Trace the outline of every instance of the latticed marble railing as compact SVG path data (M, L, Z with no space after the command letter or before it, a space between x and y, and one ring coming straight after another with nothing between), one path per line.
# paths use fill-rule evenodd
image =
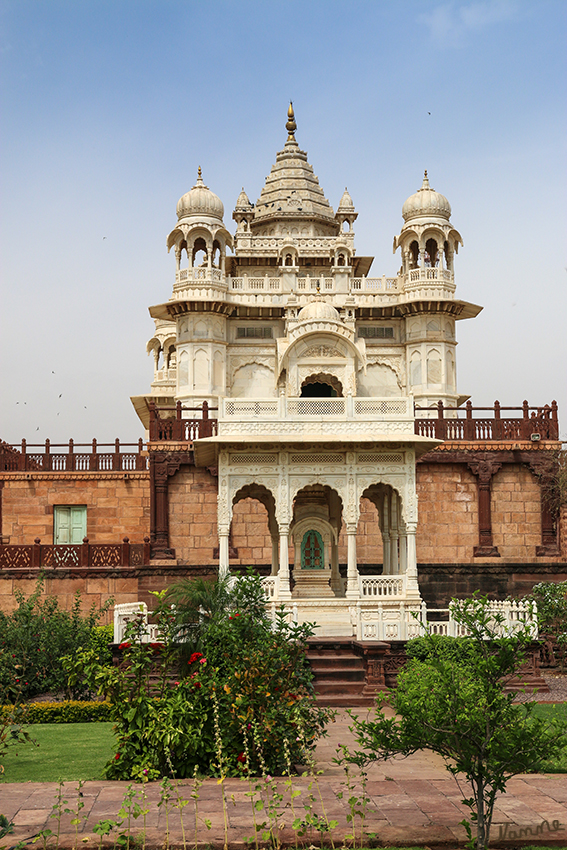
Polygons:
M367 419L394 418L404 418L412 416L410 401L407 397L383 398L283 398L266 399L242 399L228 398L223 400L222 409L222 418L226 420L236 419L304 418Z

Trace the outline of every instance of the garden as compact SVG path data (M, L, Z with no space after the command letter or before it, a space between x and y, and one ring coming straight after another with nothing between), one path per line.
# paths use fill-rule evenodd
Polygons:
M250 827L249 841L266 846L348 843L358 847L379 839L367 829L371 797L367 788L367 765L422 751L437 753L454 776L466 778L471 794L461 799L470 812L461 822L469 834L469 844L482 850L488 844L496 799L513 776L539 770L547 773L567 771L567 706L519 704L503 688L515 674L531 639L528 629L500 638L483 597L461 602L459 615L470 637L456 640L428 634L408 644L408 662L393 694L380 696L372 719L350 718L356 744L339 747L335 757L344 779L334 801L329 802L314 764L314 750L332 721L333 711L318 706L304 649L313 628L289 623L282 610L273 622L267 617L260 579L250 573L231 587L228 582L185 581L156 596L154 613L160 641L144 642L145 619L135 616L129 624L118 667L111 664L109 627L99 626L104 610L81 613L79 597L71 613L59 610L56 600L44 599L41 585L9 615L0 614L1 663L0 761L4 772L0 782L58 782L52 817L57 828L45 827L35 838L52 847L73 810L77 839L87 820L80 807L82 783L95 779L124 780L123 797L116 805L116 816L88 824L103 841L118 846L150 834L148 814L152 808L167 816L159 829L168 833L170 817L181 823L184 846L213 827L199 803L207 777L215 777L226 842L231 806L239 806ZM534 588L540 611L540 629L563 664L565 586ZM63 803L71 781L77 783L73 804ZM345 829L338 829L337 800L344 811ZM37 699L46 693L58 696L56 700Z

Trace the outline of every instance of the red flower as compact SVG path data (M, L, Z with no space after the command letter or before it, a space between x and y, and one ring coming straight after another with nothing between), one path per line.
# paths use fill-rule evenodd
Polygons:
M246 759L246 757L244 753L242 752L238 755L237 760L237 762L244 763L245 763Z
M131 647L131 642L127 641L120 644L119 645L119 649L122 650L127 649Z
M159 652L164 646L164 644L160 642L151 642L149 645L152 649L155 652Z
M196 661L198 659L203 657L203 654L199 652L194 652L190 657L188 663L190 665Z
M194 682L194 688L201 688L201 683L197 682Z
M119 760L120 758L121 753L120 755L120 753L116 753L116 754L114 758L115 760Z

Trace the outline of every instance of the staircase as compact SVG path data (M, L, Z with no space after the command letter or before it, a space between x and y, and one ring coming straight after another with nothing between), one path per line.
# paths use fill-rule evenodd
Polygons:
M313 638L308 641L307 657L314 675L314 686L318 704L322 706L347 707L372 706L375 700L374 694L363 694L366 682L364 661L362 657L354 651L353 639L348 637L338 638Z

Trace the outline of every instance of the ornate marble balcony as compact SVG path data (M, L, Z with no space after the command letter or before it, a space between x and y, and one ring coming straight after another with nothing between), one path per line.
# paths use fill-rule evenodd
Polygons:
M249 398L226 398L222 400L218 424L219 436L275 436L300 438L343 436L351 439L355 436L368 439L378 436L392 436L396 439L414 435L414 417L412 400L408 397L375 398L365 397L325 398L291 398L282 396L278 398L259 399Z

